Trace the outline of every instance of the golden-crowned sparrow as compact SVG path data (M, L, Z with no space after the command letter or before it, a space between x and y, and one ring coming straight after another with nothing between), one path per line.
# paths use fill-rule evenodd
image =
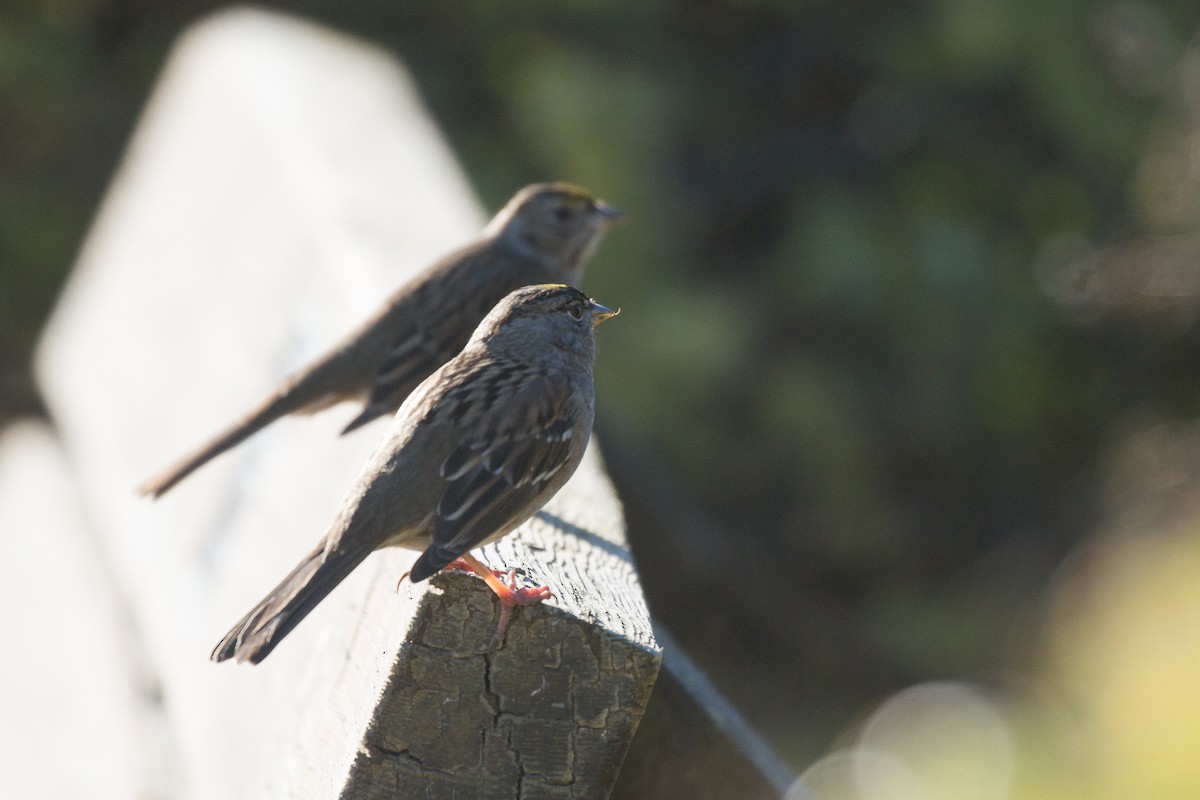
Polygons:
M609 229L627 218L624 214L591 196L586 190L569 184L553 183L526 186L494 217L478 240L447 256L396 292L372 318L319 359L289 377L253 411L193 454L140 486L138 492L158 497L202 465L284 415L313 413L345 400L364 400L364 409L343 429L343 434L395 410L421 381L459 351L486 312L511 291L526 285L545 283L579 284L586 262Z
M411 579L419 582L459 559L485 579L501 599L500 639L511 606L534 604L550 596L547 588L516 589L514 580L507 586L467 551L504 536L533 515L565 484L580 462L590 436L594 409L592 366L595 352L594 327L615 314L566 285L527 286L508 295L484 318L461 353L432 374L405 400L383 441L365 467L325 536L294 570L227 634L211 654L215 662L231 658L258 663L342 580L375 549L394 545L424 551L412 568Z

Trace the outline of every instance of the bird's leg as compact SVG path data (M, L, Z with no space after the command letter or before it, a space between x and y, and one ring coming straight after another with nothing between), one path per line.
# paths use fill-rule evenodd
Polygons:
M458 558L441 569L448 570L476 573L476 568L462 558ZM485 569L489 569L494 577L501 580L510 578L511 571L494 568L482 567ZM409 577L412 571L405 571L398 580L396 586L397 593L404 580ZM475 562L481 566L481 562Z
M484 567L481 562L476 561L476 566L469 563L464 557L460 557L443 568L443 570L450 570L477 573L477 569L481 567L490 571L495 578L503 580L508 577L510 571L494 568Z
M501 605L501 612L496 632L489 646L489 650L503 640L513 607L519 605L536 605L551 597L552 593L547 586L532 588L517 588L515 571L509 571L507 585L497 576L505 573L487 567L467 552L458 559L466 564L469 569L479 575L497 595Z

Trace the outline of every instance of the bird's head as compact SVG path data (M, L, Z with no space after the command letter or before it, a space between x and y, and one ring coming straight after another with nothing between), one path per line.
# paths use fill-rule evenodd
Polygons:
M542 183L528 186L517 193L489 224L488 230L532 250L549 262L563 267L570 274L563 277L577 283L583 266L593 253L605 234L615 226L627 221L627 215L591 195L586 189L566 183Z
M594 355L594 329L602 322L620 313L595 302L575 287L559 284L545 284L524 287L511 293L498 303L479 325L473 338L507 347L547 347L590 358Z

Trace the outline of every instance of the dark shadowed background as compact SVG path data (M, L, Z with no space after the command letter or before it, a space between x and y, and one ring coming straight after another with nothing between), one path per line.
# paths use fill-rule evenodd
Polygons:
M1017 741L1015 793L1027 784L1095 788L1094 758L1124 771L1103 780L1146 796L1181 797L1200 784L1200 769L1169 754L1200 749L1200 726L1179 721L1179 697L1200 699L1200 525L1188 502L1196 485L1200 374L1200 7L1193 1L998 0L881 2L596 2L364 2L275 4L384 46L407 65L490 212L526 182L559 178L581 183L632 215L635 224L611 234L591 266L584 289L626 313L603 333L597 371L600 440L625 503L650 606L798 771L846 741L878 704L909 686L947 680L979 688ZM189 24L223 3L120 0L9 2L0 11L0 421L41 412L29 370L30 351L172 41ZM1022 760L1025 711L1052 706L1073 743L1046 777ZM1126 635L1175 619L1147 643Z

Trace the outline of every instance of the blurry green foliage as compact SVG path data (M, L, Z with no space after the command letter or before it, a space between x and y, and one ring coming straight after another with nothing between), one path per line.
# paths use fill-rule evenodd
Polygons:
M375 41L406 62L490 209L531 179L567 179L585 184L635 218L602 247L584 288L627 312L604 335L597 369L602 429L610 433L616 476L627 491L650 601L731 688L800 760L821 737L788 728L797 718L832 719L840 697L849 706L908 681L987 668L1004 660L1012 629L1059 560L1093 521L1095 455L1125 416L1145 406L1194 418L1200 393L1200 345L1190 325L1162 325L1152 316L1102 312L1074 322L1041 288L1035 266L1048 239L1072 235L1101 248L1159 234L1198 235L1195 215L1151 213L1165 183L1141 165L1188 120L1176 92L1176 67L1200 20L1194 1L997 0L606 2L376 2L277 4ZM190 22L220 3L9 2L0 20L0 417L33 408L27 354L171 41ZM677 530L672 541L719 555L719 565L698 576L652 565L669 498L699 509L713 531ZM748 582L732 602L715 587L725 578ZM691 579L713 592L680 590Z

